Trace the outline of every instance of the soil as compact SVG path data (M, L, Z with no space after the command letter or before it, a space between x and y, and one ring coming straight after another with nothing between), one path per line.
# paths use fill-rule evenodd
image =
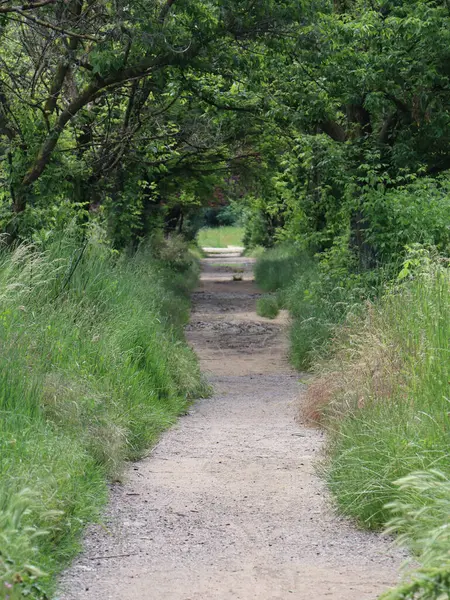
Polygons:
M91 526L86 537L83 553L62 579L60 600L287 600L374 600L380 592L398 581L403 555L383 536L358 530L353 524L335 515L326 490L315 469L324 441L322 431L309 428L296 420L304 386L287 362L286 314L272 320L257 317L254 304L260 294L252 279L252 260L222 251L202 261L201 287L194 293L192 317L187 334L215 391L213 397L198 401L173 429L167 432L148 458L129 467L125 484L113 487L103 526ZM237 270L243 279L234 282Z

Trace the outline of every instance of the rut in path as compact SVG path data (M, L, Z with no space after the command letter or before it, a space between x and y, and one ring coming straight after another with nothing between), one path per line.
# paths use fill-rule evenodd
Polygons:
M202 282L195 295L192 318L187 333L215 390L214 397L197 402L175 428L166 433L150 457L130 467L126 485L114 487L105 519L106 527L92 526L85 540L85 551L63 578L63 600L285 600L290 598L302 600L371 600L397 580L402 556L381 536L359 531L333 514L323 484L314 473L314 463L324 441L322 432L301 426L294 421L302 385L287 363L283 316L274 321L258 318L254 309L258 291L252 280L252 259L224 255L203 260ZM232 272L244 268L244 281L232 281Z

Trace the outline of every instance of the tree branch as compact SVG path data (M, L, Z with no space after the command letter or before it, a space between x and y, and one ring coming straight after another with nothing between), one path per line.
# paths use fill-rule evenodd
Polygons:
M57 0L40 0L40 1L22 5L23 6L0 6L0 14L5 14L11 12L17 12L21 13L30 10L34 10L39 8L50 4L54 4Z
M17 196L14 208L15 213L21 212L25 209L26 203L25 193L26 189L40 177L46 167L57 144L60 136L68 122L86 105L108 89L122 84L127 81L146 76L153 70L174 64L182 65L187 62L199 51L200 47L192 45L189 51L181 55L166 55L159 58L147 57L135 66L120 70L103 79L97 79L87 86L81 94L70 103L60 114L52 130L43 142L37 155L32 165L25 175L21 183L21 191Z
M340 142L346 142L347 136L345 130L341 125L331 120L322 121L319 125L320 129L334 140Z
M8 12L17 14L21 16L26 20L37 25L47 28L62 34L70 37L75 38L97 42L101 41L100 39L94 36L87 34L83 34L72 31L58 26L30 15L18 8L9 7L11 8Z

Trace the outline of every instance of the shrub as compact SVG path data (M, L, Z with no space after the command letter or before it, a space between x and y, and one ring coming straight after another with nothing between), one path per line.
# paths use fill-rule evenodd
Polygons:
M416 181L407 185L388 190L378 189L372 189L366 195L364 202L364 211L370 224L368 241L375 248L379 262L387 263L405 258L405 247L415 244L434 246L442 253L450 251L450 230L448 226L450 219L450 180L447 173L437 178L420 178Z

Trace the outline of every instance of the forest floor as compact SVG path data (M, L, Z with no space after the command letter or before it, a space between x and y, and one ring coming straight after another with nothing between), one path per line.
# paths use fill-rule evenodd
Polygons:
M285 313L272 321L256 316L255 304L259 294L252 277L253 260L223 251L203 260L200 288L194 293L192 318L186 332L214 389L213 397L196 402L185 417L166 433L148 458L129 467L124 485L114 485L104 524L91 527L86 537L84 552L63 577L61 600L284 600L374 600L381 591L398 581L403 555L380 535L359 530L334 514L327 491L314 470L324 445L323 432L298 423L298 405L303 385L286 360Z

